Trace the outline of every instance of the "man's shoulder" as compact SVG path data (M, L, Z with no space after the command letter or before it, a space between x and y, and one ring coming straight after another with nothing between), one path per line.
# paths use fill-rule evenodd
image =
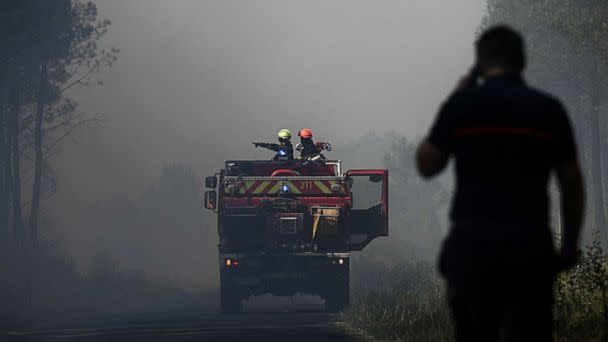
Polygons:
M562 103L555 95L523 83L514 87L505 88L487 87L484 85L462 89L454 92L445 101L442 106L441 111L447 115L456 115L465 114L477 111L481 108L489 108L486 106L494 106L504 104L508 102L516 103L520 106L527 107L531 110L540 113L544 113L552 117L557 114L566 112Z
M461 89L454 92L443 102L443 107L448 108L452 108L461 104L468 102L474 101L479 95L479 89L475 88L467 88L465 89Z
M518 102L523 103L542 105L547 107L558 108L563 108L562 102L560 101L558 97L548 92L526 84L506 90L502 88L498 93L496 89L488 88L483 86L464 89L453 93L445 103L451 106L456 106L464 104L473 104L498 95L500 98L505 99L505 94L509 94L517 99Z
M536 101L548 105L558 107L562 107L562 102L558 98L558 97L544 90L531 86L527 85L523 87L523 92L527 93L527 96Z

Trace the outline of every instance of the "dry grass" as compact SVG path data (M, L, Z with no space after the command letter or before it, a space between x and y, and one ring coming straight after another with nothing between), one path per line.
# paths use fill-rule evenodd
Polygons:
M425 262L401 264L392 268L383 268L381 277L376 273L368 282L356 279L351 309L344 314L346 319L352 327L366 334L382 340L425 341L449 341L452 337L452 330L448 311L444 301L444 288L433 267ZM373 267L377 271L379 266Z

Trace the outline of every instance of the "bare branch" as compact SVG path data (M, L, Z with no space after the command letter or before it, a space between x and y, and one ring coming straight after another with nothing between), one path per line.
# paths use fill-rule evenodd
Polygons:
M74 131L80 127L88 124L94 122L101 122L101 117L97 116L89 119L85 119L78 122L71 127L52 143L51 143L49 147L48 146L44 152L46 154L47 154L55 148L61 141L67 137Z
M97 70L101 63L101 61L97 61L94 66L89 69L86 73L75 81L71 83L65 87L58 90L57 95L61 94L68 90L74 86L79 84L85 79L90 76L93 72Z

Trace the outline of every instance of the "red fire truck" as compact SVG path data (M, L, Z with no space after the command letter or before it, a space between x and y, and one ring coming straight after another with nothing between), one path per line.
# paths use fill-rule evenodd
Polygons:
M220 290L222 312L241 312L244 298L268 293L279 296L290 296L297 293L317 295L324 299L326 311L339 311L349 305L349 254L353 251L360 251L376 237L388 235L388 171L383 169L353 170L342 173L340 161L331 161L313 157L301 160L243 161L226 161L224 168L214 175L206 178L205 207L218 214Z

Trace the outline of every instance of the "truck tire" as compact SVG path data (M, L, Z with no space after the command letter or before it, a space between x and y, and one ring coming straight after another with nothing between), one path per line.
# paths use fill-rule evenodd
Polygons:
M342 311L348 307L350 303L350 297L349 274L348 269L346 269L345 272L342 272L329 278L331 279L326 289L325 300L325 310L328 312L338 312Z
M243 308L242 295L236 286L228 279L227 280L223 276L220 280L220 296L221 312L227 314L241 313Z

